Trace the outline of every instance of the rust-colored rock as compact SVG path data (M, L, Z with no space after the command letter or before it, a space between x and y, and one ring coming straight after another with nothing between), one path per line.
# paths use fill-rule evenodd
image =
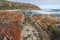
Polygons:
M0 31L0 35L2 32L2 36L3 35L7 38L11 40L20 40L20 37L21 29L17 22L16 20L16 22L14 21L8 24L2 24L1 28L0 29L1 33Z
M0 39L5 39L9 40L7 39L12 40L20 40L21 27L18 23L18 20L22 21L19 19L23 19L22 18L24 14L21 13L21 15L19 14L18 16L17 12L1 12L0 21L0 38L1 36L4 37Z

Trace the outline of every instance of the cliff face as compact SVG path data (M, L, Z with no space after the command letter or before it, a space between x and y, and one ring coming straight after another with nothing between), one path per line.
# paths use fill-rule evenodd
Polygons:
M3 39L4 36L6 37L6 40L8 38L8 39L13 40L11 39L11 36L14 40L20 40L20 37L22 37L24 39L28 40L28 38L31 38L32 39L33 38L34 40L60 40L60 17L50 16L50 15L33 15L32 17L27 16L24 14L25 12L20 12L18 11L17 13L16 11L12 12L11 11L3 11L3 12L0 12L0 39ZM27 35L24 37L25 34L24 33L26 33L26 34L29 33L29 35ZM31 36L31 34L34 34L34 36ZM26 28L29 28L25 30L25 26ZM33 29L29 27L33 27ZM37 31L37 34L36 34L36 31ZM22 34L22 36L19 35ZM31 31L29 32L29 30ZM2 38L1 36L3 36ZM35 39L33 37L35 37ZM37 29L35 30L35 29ZM22 30L24 30L22 31ZM1 34L3 34L1 35ZM7 35L9 35L7 36ZM29 12L30 13L30 12ZM20 28L20 29L19 29ZM24 28L24 29L23 28ZM31 29L31 30L30 29ZM34 29L34 30L33 29ZM24 32L23 32L24 31ZM22 32L22 33L21 32ZM31 33L32 32L32 33ZM17 33L18 33L18 34ZM23 34L22 34L23 33ZM30 33L31 33L31 34ZM32 38L31 38L32 37Z
M33 16L32 21L33 21L36 26L37 24L36 28L37 26L40 31L42 38L42 40L60 40L60 27L59 29L60 25L60 17L58 17L47 15L35 15L37 16Z
M37 6L32 4L26 3L22 3L14 2L6 1L4 2L0 1L0 9L30 9L37 10L41 9Z

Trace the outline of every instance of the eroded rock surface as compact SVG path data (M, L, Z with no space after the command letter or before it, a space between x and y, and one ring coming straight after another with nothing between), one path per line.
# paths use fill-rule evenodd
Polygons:
M14 12L8 11L8 12L7 11L0 12L0 40L3 40L4 39L4 40L60 40L60 17L51 16L51 15L33 15L31 18L30 16L26 16L24 13L24 12L16 12L14 11ZM34 31L32 32L32 31ZM35 32L33 33L33 32ZM36 33L34 34L34 33ZM23 36L22 36L23 35Z

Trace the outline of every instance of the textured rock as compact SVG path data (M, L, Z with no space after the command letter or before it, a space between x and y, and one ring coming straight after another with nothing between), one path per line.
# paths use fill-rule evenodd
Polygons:
M48 16L44 15L35 15L31 17L33 18L29 18L28 15L26 18L26 14L25 16L23 12L15 12L7 11L9 12L2 11L4 12L0 12L0 40L6 39L10 40L8 39L13 40L11 39L16 40L20 40L20 34L22 30L23 27L28 24L32 25L32 27L33 27L38 31L39 37L41 40L59 40L60 38L60 17L55 17L47 15ZM26 26L29 27L31 26ZM21 29L21 27L22 27L22 28ZM28 30L27 29L27 31L28 31Z
M19 19L23 19L24 15L23 17L24 14L22 12L22 16L20 15L17 16L16 14L18 13L14 12L1 12L0 15L1 15L0 20L1 18L0 23L0 40L4 40L2 39L7 40L20 40L21 27L18 23L18 21ZM17 17L20 16L22 17ZM21 21L23 20L19 20ZM15 21L15 19L16 19L16 20Z

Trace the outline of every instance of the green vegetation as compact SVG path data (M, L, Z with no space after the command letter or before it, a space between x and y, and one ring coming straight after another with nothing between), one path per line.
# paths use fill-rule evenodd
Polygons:
M55 30L55 28L56 30L55 25L51 25L51 29Z
M29 17L26 17L25 20L25 22L30 23L31 21Z
M27 7L21 6L14 7L14 6L11 7L7 5L3 5L5 6L0 6L0 9L27 9Z
M0 2L0 10L3 9L27 9L32 8L30 9L35 9L39 10L40 8L38 6L31 4L21 3L15 2L5 1L1 0L3 1L0 0L1 4Z
M7 0L0 0L0 1L4 1L3 2Z
M60 30L55 30L55 33L59 35L60 35Z

